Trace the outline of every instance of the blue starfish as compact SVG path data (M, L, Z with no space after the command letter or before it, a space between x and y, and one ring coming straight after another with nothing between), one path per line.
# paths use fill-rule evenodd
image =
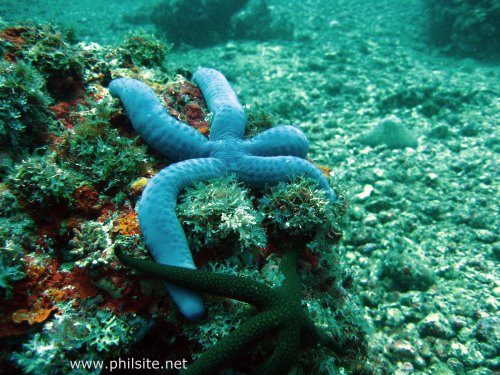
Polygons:
M183 230L175 214L176 200L182 190L197 182L215 178L232 173L252 188L262 188L267 184L272 185L299 175L306 175L315 180L319 186L327 191L331 200L335 200L336 196L321 171L305 159L308 149L308 140L300 130L291 126L276 126L250 139L243 139L246 123L245 113L231 86L221 73L213 69L199 68L193 76L193 81L200 88L209 109L214 114L208 139L191 127L170 116L153 91L142 82L127 78L116 79L111 82L109 88L111 94L120 98L126 109L134 128L149 145L176 163L163 169L149 181L143 193L138 206L139 223L146 243L157 263L195 269L192 256ZM194 321L205 313L201 297L193 291L167 283L167 289L183 314Z

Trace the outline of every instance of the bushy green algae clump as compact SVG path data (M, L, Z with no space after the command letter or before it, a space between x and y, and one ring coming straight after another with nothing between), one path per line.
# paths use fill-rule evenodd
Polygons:
M3 30L0 40L0 50L8 61L28 63L39 71L45 77L47 89L50 95L58 99L63 99L76 94L82 84L84 64L80 49L76 46L74 37L71 32L62 30L50 25L39 25L32 23L21 24Z
M70 364L82 359L80 352L85 354L84 361L99 361L105 356L116 355L123 353L123 349L134 343L137 336L141 336L146 328L146 320L134 314L125 314L118 316L109 310L87 309L76 309L66 304L60 307L60 313L56 314L50 322L46 324L41 332L35 333L29 341L23 344L22 350L13 354L12 358L25 373L59 374L64 373L89 374L97 374L101 373L101 368L82 369L76 369Z
M228 244L232 243L232 248L236 247L242 252L265 246L267 241L265 232L262 225L263 214L254 209L247 190L239 185L234 176L200 183L191 188L188 188L181 198L181 202L177 207L178 218L182 223L189 240L191 250L198 251L205 247L220 248L224 244L219 251L227 251Z
M111 117L117 110L109 100L105 99L98 103L92 103L95 107L85 115L79 125L74 129L74 133L67 137L67 158L75 170L85 176L91 184L100 188L105 192L123 190L136 178L145 174L149 159L145 151L145 146L138 146L138 139L121 136L118 129L111 127L109 123Z
M0 144L3 150L11 150L13 155L17 158L41 144L46 131L52 120L48 112L48 106L50 102L45 86L45 81L38 71L28 64L24 63L13 64L3 60L0 64Z
M79 178L72 173L68 168L61 167L56 161L56 155L49 153L42 156L34 155L27 158L16 165L14 174L7 184L14 192L22 204L28 207L46 212L58 206L68 206L72 204L72 194L79 184Z
M171 46L165 42L157 38L152 35L142 31L136 31L128 34L121 50L122 59L134 66L141 66L149 68L156 67L161 67L165 60L170 50Z

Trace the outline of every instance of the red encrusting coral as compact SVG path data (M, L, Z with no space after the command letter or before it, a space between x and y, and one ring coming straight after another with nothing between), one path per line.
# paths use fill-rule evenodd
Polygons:
M101 222L101 223L106 221L116 210L116 208L114 204L110 202L104 202L101 207L97 221Z
M317 164L315 162L315 164L322 172L325 177L329 177L330 176L331 168L325 165ZM311 159L310 161L312 162Z
M53 307L49 308L37 308L29 310L23 309L16 310L11 316L12 321L19 324L25 321L32 326L35 323L40 323L46 320L49 316L52 311L56 309L54 305Z
M75 113L74 112L78 105L82 100L81 96L78 98L71 101L72 102L63 101L49 107L54 114L55 118L61 122L66 128L71 129L75 126L75 123L82 120L82 116Z
M22 27L10 27L12 28L7 28L1 31L0 34L0 38L5 40L15 45L17 45L24 44L26 41L21 35L25 30L26 32L26 28Z
M89 215L93 214L98 213L102 206L100 201L98 192L92 187L87 185L79 187L74 191L72 195L75 200L76 209L84 214Z
M310 264L313 267L311 268L316 268L318 265L319 264L318 257L312 253L306 248L303 252L303 260Z
M97 290L91 281L88 270L75 267L70 271L59 269L59 261L51 257L38 255L30 255L23 258L25 278L13 284L13 296L1 309L0 326L0 337L21 334L28 330L30 325L43 322L49 317L52 311L57 310L56 303L73 299L85 299L96 295Z
M141 233L137 216L137 213L132 209L127 209L125 212L121 213L119 217L115 220L113 229L113 233L117 234L121 234L125 236L139 235Z
M106 277L115 287L120 289L120 298L114 298L111 296L107 296L101 308L107 308L118 314L126 312L143 312L148 310L154 299L153 296L146 296L142 294L139 278L135 277L133 278L123 270L112 269L106 273Z
M34 255L24 257L25 271L26 275L24 279L13 284L13 296L0 310L0 337L19 335L28 331L31 325L43 322L50 317L52 311L57 311L57 303L67 301L78 307L82 300L99 295L102 301L99 305L99 309L109 309L118 314L126 312L147 312L155 303L155 297L142 294L139 277L131 277L128 270L118 266L117 262L112 264L99 275L111 283L119 292L119 297L113 296L95 286L95 277L89 269L75 266L70 270L63 270L58 260L46 256Z
M209 136L209 124L206 118L208 111L202 95L199 89L193 84L187 81L178 81L168 86L167 91L168 95L164 96L167 108L171 115L183 122L185 122L196 129L205 136Z
M66 207L62 206L55 206L51 212L38 211L34 210L28 210L28 212L37 225L37 237L36 244L44 249L48 249L47 241L56 244L63 244L68 241L74 228L78 228L80 226L82 219L75 217L69 216L69 211Z
M21 36L27 29L23 27L11 27L0 31L0 39L2 39L10 44L7 49L8 50L4 55L4 60L11 62L16 62L18 58L17 53L20 48L19 46L26 43L26 39Z

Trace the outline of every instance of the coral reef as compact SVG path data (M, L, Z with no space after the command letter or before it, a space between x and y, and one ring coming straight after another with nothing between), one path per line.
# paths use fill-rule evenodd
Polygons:
M167 0L156 4L152 10L144 8L140 14L126 17L125 20L136 24L151 22L155 25L159 33L175 45L188 44L197 47L204 47L223 42L229 39L252 39L256 40L287 39L293 38L294 32L294 26L287 18L271 9L266 0L251 1L245 0L236 0L229 3L218 0L197 0L193 1L179 0Z
M2 67L7 79L2 81L6 121L2 138L2 164L0 188L0 337L0 366L7 371L56 374L70 372L71 361L108 360L130 352L130 356L149 350L148 356L200 359L230 337L231 332L251 321L256 309L244 302L212 297L205 300L208 315L195 323L185 319L165 292L163 284L121 264L112 250L118 244L136 259L151 259L134 208L148 180L172 161L200 155L218 157L224 167L209 181L201 181L184 190L169 212L180 217L183 227L179 231L193 250L193 262L204 272L230 274L236 281L248 276L266 290L287 290L285 273L294 279L293 314L336 339L343 350L336 352L326 347L292 351L294 359L277 367L296 367L297 371L321 373L325 368L336 371L338 367L356 367L366 354L364 329L356 300L349 296L350 278L334 245L340 236L339 220L346 207L342 194L331 189L325 173L305 160L308 143L302 131L288 126L276 126L268 111L258 106L242 107L224 77L214 70L200 69L192 79L201 89L186 80L192 73L179 69L184 77L172 73L164 62L166 51L161 42L144 33L130 35L125 42L113 48L90 43L74 44L71 35L51 26L34 25L10 26L0 31ZM178 139L161 141L152 136L145 145L138 136L149 132L137 126L137 117L150 117L150 110L133 112L137 103L149 98L172 127L164 132L172 135L180 123ZM158 94L134 97L126 108L132 124L104 87L114 77L129 76L148 83ZM272 333L238 364L228 361L223 365L247 373L254 371L267 357L276 341ZM305 237L294 243L300 256L295 267L284 265L278 233ZM235 167L235 155L253 158ZM169 160L158 153L173 145ZM302 175L303 169L310 178L298 178L284 184L289 177ZM254 160L262 161L262 170L253 170ZM196 141L178 148L186 140L186 133ZM286 312L277 299L273 310ZM243 174L250 185L236 181ZM268 166L266 160L286 162Z
M155 24L159 31L165 34L168 39L176 45L182 42L197 46L209 45L221 40L226 37L231 25L231 17L242 8L243 8L249 0L236 0L229 3L217 0L196 0L192 1L178 0L170 0L160 3L151 11L151 21Z
M499 58L498 43L500 39L500 7L495 0L484 0L480 1L468 0L427 0L425 3L427 9L429 20L429 32L431 41L436 45L442 47L449 52L462 55L479 57L489 59Z
M127 244L139 256L146 254L137 232L123 230L124 222L115 233L113 225L130 211L130 200L135 194L128 188L135 178L144 177L152 166L142 147L121 128L112 126L117 110L106 97L102 86L110 65L104 61L104 55L121 57L122 47L112 48L88 47L74 44L71 35L52 26L31 24L3 26L0 32L1 72L0 88L2 164L0 188L0 297L2 301L0 309L1 367L9 369L11 365L6 363L10 352L18 352L10 358L26 373L59 373L68 371L69 359L107 358L125 350L125 346L139 338L136 327L145 327L145 320L136 316L137 312L144 312L154 298L141 294L141 283L120 266L112 251L106 252L113 240ZM115 59L117 69L130 63L124 57ZM74 323L82 318L81 329L76 330ZM149 46L137 53L147 55ZM101 162L94 159L97 153Z

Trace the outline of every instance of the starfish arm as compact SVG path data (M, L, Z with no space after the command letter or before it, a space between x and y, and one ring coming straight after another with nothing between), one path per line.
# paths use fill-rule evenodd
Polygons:
M257 135L246 142L244 147L248 147L249 153L256 156L294 156L302 158L306 157L308 151L309 145L307 138L302 131L295 127L287 125L280 125L267 130Z
M213 114L213 119L210 131L210 140L219 140L229 138L243 139L246 123L246 116L242 106L239 102L235 93L231 86L224 76L216 70L208 68L200 68L193 74L193 82L200 88L208 107Z
M234 331L220 340L220 341L205 352L186 370L185 375L194 375L215 374L226 367L230 367L233 362L244 352L260 341L269 333L278 329L282 323L274 310L266 310L253 317L241 325Z
M249 278L211 272L203 270L196 270L182 267L165 265L146 260L135 258L124 253L119 246L115 250L117 257L125 264L144 273L149 276L159 278L171 283L190 289L215 295L230 298L251 304L260 308L270 305L276 299L276 291L264 284Z
M195 268L191 253L184 233L175 213L175 207L179 193L185 188L197 182L217 177L225 172L224 163L216 159L208 158L206 159L192 159L173 164L161 171L149 181L141 197L138 207L138 213L139 221L145 242L154 258L158 263L190 268ZM195 319L204 313L203 303L200 296L191 291L167 284L167 289L183 314L190 319Z
M209 142L204 136L194 129L187 125L170 116L152 89L143 83L137 80L128 78L120 78L114 80L110 83L109 88L111 95L115 97L119 97L126 109L134 128L141 137L153 148L172 160L177 161L194 158L199 158L208 156L209 152Z
M308 317L308 318L303 320L303 323L301 329L302 337L306 338L302 341L310 346L317 344L327 347L336 353L340 354L344 350L336 339L327 333L316 326L312 320Z
M289 246L284 251L281 262L280 268L285 278L280 289L284 292L286 289L287 299L291 300L295 298L300 298L301 292L301 282L296 270L297 267L298 255L299 252L306 248L306 242L296 240L297 244L286 244Z
M263 374L287 374L297 358L297 354L299 350L300 336L300 332L298 328L293 326L287 326L279 334L275 350L272 355L252 373L256 375Z
M335 201L337 197L320 170L308 161L297 157L291 156L259 157L261 156L245 156L240 159L237 168L239 178L254 188L261 188L267 185L273 185L277 184L281 181L301 175L305 175L315 180L318 186L326 192L331 201Z

